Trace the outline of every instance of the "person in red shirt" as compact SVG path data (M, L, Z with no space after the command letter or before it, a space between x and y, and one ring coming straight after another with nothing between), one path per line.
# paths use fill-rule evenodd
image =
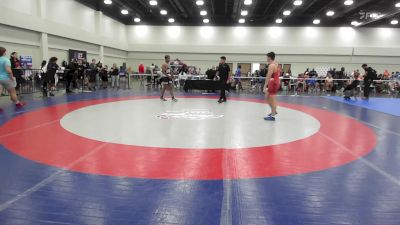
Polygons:
M142 64L139 64L138 68L139 78L141 81L143 77L141 76L143 76L145 72L145 68L144 64L140 63Z

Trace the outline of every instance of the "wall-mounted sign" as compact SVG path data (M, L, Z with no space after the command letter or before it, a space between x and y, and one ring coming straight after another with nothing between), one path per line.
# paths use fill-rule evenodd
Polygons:
M86 60L87 56L87 52L86 51L74 50L70 49L69 52L69 61L74 60L72 59L79 60Z
M22 68L32 68L33 62L32 56L22 56L21 54L20 59L20 63Z

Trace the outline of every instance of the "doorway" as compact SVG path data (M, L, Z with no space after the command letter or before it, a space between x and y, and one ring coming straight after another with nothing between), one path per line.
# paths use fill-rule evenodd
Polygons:
M251 64L249 63L238 63L238 67L241 66L241 76L247 76L248 73L251 72ZM235 68L235 72L236 70L238 68Z

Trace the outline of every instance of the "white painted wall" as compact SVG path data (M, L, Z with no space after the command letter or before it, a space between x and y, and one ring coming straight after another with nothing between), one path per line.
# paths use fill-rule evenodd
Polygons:
M0 24L11 25L11 26L33 31L40 33L41 32L70 39L101 45L124 50L128 50L126 30L126 26L120 23L73 0L0 0L0 6L1 10L0 17Z
M292 72L296 74L304 71L307 67L311 68L319 66L330 66L334 68L346 67L348 70L359 69L362 63L368 63L382 71L386 69L393 70L400 70L400 29L386 28L362 28L358 29L341 27L333 28L303 27L211 27L208 26L198 27L151 26L129 26L128 31L130 52L128 56L129 64L136 65L143 63L147 65L153 63L161 64L165 53L171 54L172 58L181 58L188 64L198 65L204 70L216 64L221 55L227 56L229 62L234 63L234 67L239 63L260 63L265 62L265 52L274 51L278 54L278 62L292 64Z
M26 14L36 16L39 14L39 6L35 0L1 0L0 3L1 8L10 10L15 11ZM2 10L2 12L5 11L7 10Z
M60 23L67 26L72 26L77 29L81 29L91 33L96 33L95 26L95 11L87 7L82 6L75 1L69 0L48 0L46 6L46 14L47 14L45 18L56 23Z

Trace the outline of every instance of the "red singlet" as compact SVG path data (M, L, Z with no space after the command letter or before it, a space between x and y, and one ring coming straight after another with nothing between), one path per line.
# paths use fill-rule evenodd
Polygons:
M278 91L280 88L280 76L281 72L279 67L278 65L276 72L272 74L270 81L269 79L268 88L268 94L271 95L276 95Z

